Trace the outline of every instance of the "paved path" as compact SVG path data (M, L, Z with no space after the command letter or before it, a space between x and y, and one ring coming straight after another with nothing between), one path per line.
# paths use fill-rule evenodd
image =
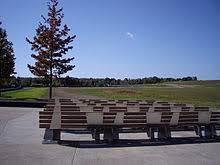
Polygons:
M42 141L44 133L44 129L38 129L38 111L42 109L20 108L8 108L0 107L0 165L146 165L178 165L219 165L220 159L219 155L220 153L220 143L187 144L181 145L138 146L120 146L108 147L101 145L96 145L86 140L91 140L91 136L86 134L72 134L62 133L62 137L63 141L62 145L56 144L42 144ZM127 134L120 135L120 138L127 139L133 138L143 139L147 138L145 133L131 134L127 133ZM182 132L180 133L176 133L176 136L190 136L194 134L191 132ZM75 142L76 140L81 142Z
M7 123L5 126L1 126L0 145L0 165L37 165L61 164L65 165L66 164L72 164L73 153L75 149L61 146L57 145L41 145L43 134L44 136L44 130L38 128L38 111L41 109L19 108L6 108L0 107L0 120L4 122L6 119Z

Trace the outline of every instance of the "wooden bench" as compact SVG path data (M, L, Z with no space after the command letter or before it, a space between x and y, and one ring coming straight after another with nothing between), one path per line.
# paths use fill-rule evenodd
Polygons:
M129 105L125 106L118 106L114 105L106 106L96 106L92 105L78 106L74 104L64 104L72 101L66 100L55 100L49 103L43 111L39 112L39 118L40 128L45 128L49 129L53 131L52 140L60 140L60 131L64 129L80 129L91 130L92 136L96 141L100 140L100 134L103 133L105 140L111 141L119 139L119 133L125 129L140 129L146 132L151 139L155 138L154 133L157 132L159 139L164 139L171 138L171 128L183 127L187 126L194 127L197 134L202 137L202 130L204 126L204 136L207 137L212 138L216 136L216 125L220 125L220 111L211 109L208 107L194 107L186 108L186 105L180 106L158 106L160 107L147 106L129 107Z

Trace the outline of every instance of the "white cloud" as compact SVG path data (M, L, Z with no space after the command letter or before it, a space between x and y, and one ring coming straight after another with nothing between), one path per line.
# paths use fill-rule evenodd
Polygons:
M128 38L134 40L134 34L130 32L126 32L127 39Z

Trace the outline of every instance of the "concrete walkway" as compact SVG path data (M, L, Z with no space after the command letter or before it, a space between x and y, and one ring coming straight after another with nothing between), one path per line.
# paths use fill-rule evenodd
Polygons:
M91 140L91 136L87 134L72 134L62 133L62 140L66 140L61 144L42 144L42 141L44 133L44 129L38 129L38 112L42 109L20 108L8 108L0 107L0 165L61 165L119 165L162 165L166 164L173 165L184 165L188 164L193 165L219 165L220 159L219 155L220 153L220 143L205 143L173 145L168 145L128 146L120 146L108 147L101 145L96 145L89 140ZM127 133L119 136L124 139L146 139L146 134L142 133L132 134ZM194 134L191 132L183 132L179 133L176 133L176 136L190 136ZM82 141L79 143L74 141ZM68 141L67 145L64 143Z

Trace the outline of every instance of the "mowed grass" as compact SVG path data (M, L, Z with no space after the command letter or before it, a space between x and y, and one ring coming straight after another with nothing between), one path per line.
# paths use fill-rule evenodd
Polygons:
M145 85L144 87L136 88L79 88L74 88L66 89L66 92L72 92L79 93L85 95L89 95L98 96L102 98L111 99L118 99L141 100L155 100L168 101L172 101L180 103L187 103L202 106L220 107L220 81L197 81L195 82L192 81L188 82L183 82L167 83L151 85Z
M35 100L40 98L44 95L45 95L48 89L46 88L38 88L34 87L36 88L31 88L21 89L13 91L4 92L2 93L2 97L0 97L0 99L4 99L21 100Z

